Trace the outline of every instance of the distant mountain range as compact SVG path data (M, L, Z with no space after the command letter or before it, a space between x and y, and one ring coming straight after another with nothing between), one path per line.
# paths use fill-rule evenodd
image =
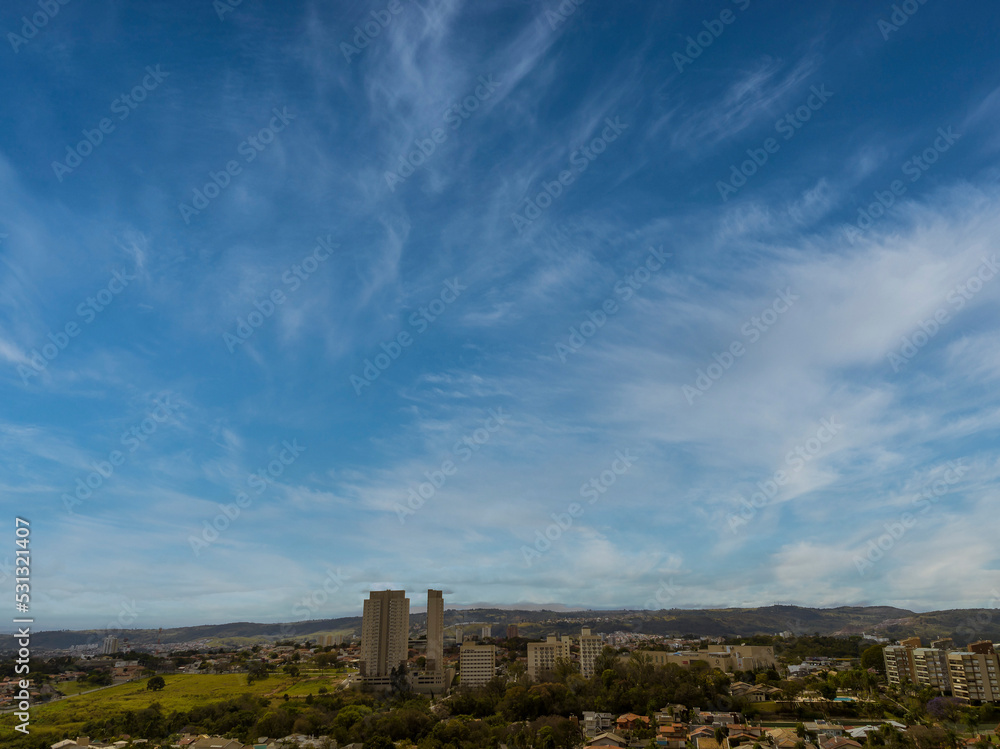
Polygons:
M960 609L919 613L892 607L841 607L824 609L778 605L758 608L641 610L532 610L489 608L445 609L446 638L454 637L456 627L462 627L465 634L479 634L482 626L491 626L494 636L504 636L506 624L517 624L522 637L540 637L550 633L574 633L584 626L598 633L621 631L672 636L745 636L785 632L841 636L865 634L896 639L917 635L926 642L941 637L952 637L959 646L978 639L1000 640L1000 610ZM111 633L128 640L129 647L147 649L159 642L165 645L195 642L210 647L235 646L286 639L302 640L324 634L359 636L362 617L356 616L280 624L243 622L162 629L134 629ZM33 652L101 642L108 632L100 630L33 632ZM15 649L14 636L0 636L0 650L7 652ZM418 630L425 626L425 613L411 614L411 626Z

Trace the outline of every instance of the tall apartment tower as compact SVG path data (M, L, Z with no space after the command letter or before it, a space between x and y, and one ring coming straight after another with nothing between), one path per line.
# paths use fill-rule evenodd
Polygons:
M916 684L931 686L941 692L952 692L952 686L948 656L948 650L933 647L929 648L913 648L912 652Z
M370 679L389 676L392 669L406 662L408 654L409 617L409 600L405 595L405 591L372 591L363 606L362 637L360 657L360 669L362 677Z
M443 593L439 590L427 589L427 633L426 660L425 671L439 673L443 671L443 630L444 610Z
M953 651L948 654L948 660L953 690L953 696L964 701L1000 702L1000 675L1000 658L994 649L993 643L989 641L979 641L968 644L967 651Z
M887 678L890 685L897 686L906 681L916 684L917 678L913 650L921 647L920 637L912 637L900 641L899 645L888 645L883 649Z
M590 628L582 628L579 642L580 644L580 661L581 673L584 678L591 678L594 674L594 667L597 657L602 653L604 644L602 638L598 635L592 634Z
M102 654L108 655L116 653L120 651L120 645L119 638L109 634L104 640L102 650Z

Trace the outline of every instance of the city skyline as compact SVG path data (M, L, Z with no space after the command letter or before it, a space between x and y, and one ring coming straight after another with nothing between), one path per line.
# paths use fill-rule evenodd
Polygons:
M415 0L275 5L119 0L98 6L59 2L38 26L39 5L5 8L0 72L13 91L0 105L6 136L0 155L0 383L0 508L31 521L31 607L36 629L166 627L237 621L292 622L353 614L373 589L444 591L450 609L471 606L628 608L887 605L918 611L997 606L1000 335L999 20L974 3L917 3L900 18L892 1L855 8L831 1L792 6L733 0L704 4ZM14 548L0 549L0 582L13 586Z

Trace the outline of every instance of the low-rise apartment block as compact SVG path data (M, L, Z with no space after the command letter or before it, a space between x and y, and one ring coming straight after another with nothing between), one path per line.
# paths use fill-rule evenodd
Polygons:
M495 676L496 668L496 647L492 645L482 645L467 641L462 644L460 651L460 667L459 674L461 686L483 686Z
M652 665L664 665L671 663L687 667L696 661L703 661L713 668L727 673L776 667L776 662L772 646L722 646L715 650L670 652L645 650L634 651L648 657ZM621 655L622 660L627 661L630 655Z
M527 644L527 673L531 679L537 681L542 678L543 673L553 670L558 659L570 660L570 642L568 638L560 638L555 635L549 635L544 642Z

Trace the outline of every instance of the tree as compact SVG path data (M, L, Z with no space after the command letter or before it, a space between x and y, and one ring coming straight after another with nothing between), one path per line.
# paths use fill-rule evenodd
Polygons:
M537 736L538 740L537 746L541 749L554 749L555 745L552 726L545 726L540 729Z
M975 709L971 709L965 714L964 719L965 725L969 730L971 737L975 738L979 733L979 717Z
M165 681L163 677L158 675L150 678L147 682L146 690L158 691L163 689L166 685Z
M616 674L621 670L621 663L617 654L614 649L606 645L603 649L601 654L595 659L594 668L595 675L599 674L603 676L604 672L609 670Z
M959 699L952 697L936 697L927 702L926 707L927 712L936 718L950 722L954 724L958 722L960 717L963 704Z
M267 664L263 661L258 660L250 663L248 667L248 671L246 679L248 684L252 684L255 680L262 680L268 678L269 674L269 669Z
M885 663L882 645L876 644L865 649L861 654L860 663L862 669L872 669L881 674L885 675Z
M817 686L817 690L824 699L829 700L833 700L837 694L837 688L828 682L823 682Z
M557 658L553 669L553 673L557 681L562 683L566 683L570 676L579 672L579 667L577 663L565 658Z
M509 665L507 670L510 680L515 683L520 683L526 680L526 666L524 662L516 661Z
M634 651L630 654L626 669L629 680L634 685L639 686L647 683L654 672L654 666L651 657L647 654L640 651Z
M793 701L804 689L803 685L798 682L789 680L779 682L778 686L782 691L785 698L790 701Z
M411 685L407 673L407 668L405 663L400 663L399 667L393 667L390 671L390 677L391 691L393 695L406 695L410 693L411 689Z

